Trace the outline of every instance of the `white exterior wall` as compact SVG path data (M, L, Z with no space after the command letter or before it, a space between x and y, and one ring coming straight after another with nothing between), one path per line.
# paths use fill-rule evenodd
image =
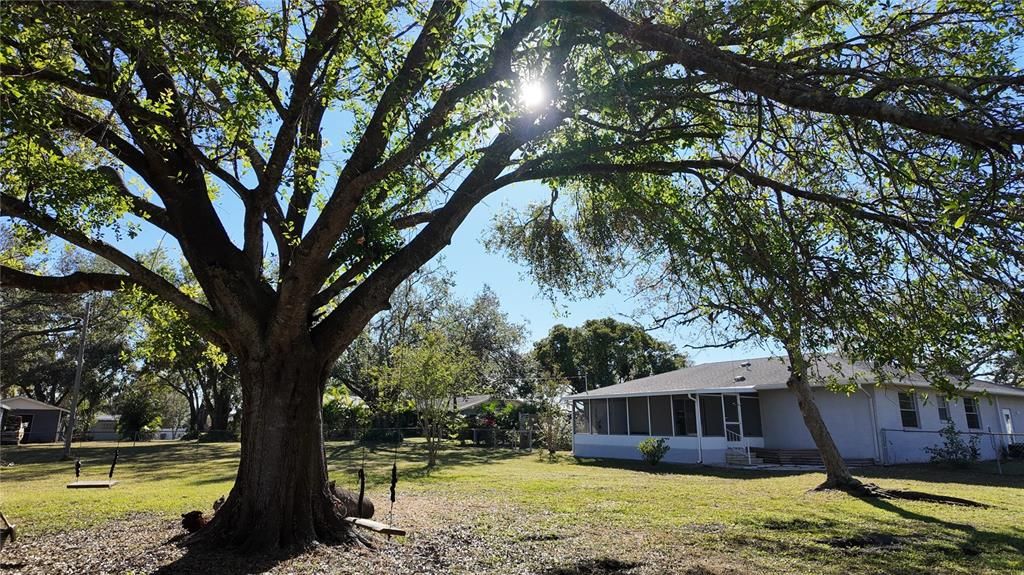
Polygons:
M999 397L998 402L1000 421L1002 423L1002 409L1009 409L1011 413L1013 431L1017 436L1013 438L1015 443L1024 443L1024 397ZM1001 432L1007 431L1000 427Z
M942 442L938 432L943 426L939 419L936 393L930 392L926 401L920 390L914 394L918 409L919 428L903 430L896 387L869 387L850 395L819 388L814 389L815 400L842 456L848 458L869 458L885 464L928 462L931 456L924 449ZM759 390L763 438L745 437L745 445L775 449L816 449L814 443L804 424L795 396L787 389ZM582 457L641 460L637 445L649 436L643 435L615 435L576 433L574 437L574 456ZM1017 443L1024 442L1024 397L1006 396L978 397L983 432L1004 433L1001 409L1010 409ZM670 449L663 461L675 463L698 463L698 438L694 436L668 437ZM726 442L724 437L704 437L700 439L704 464L721 464L725 462ZM979 445L982 459L993 459L1007 438L982 435ZM959 430L968 432L963 400L949 400L950 415ZM739 447L734 442L728 447Z
M635 460L642 460L638 447L639 443L651 436L631 435L610 435L575 433L574 454L577 457ZM652 436L657 438L667 437L670 449L662 461L672 463L694 463L725 464L726 441L724 437L704 437L700 439L700 452L698 448L698 438L695 436ZM764 447L762 438L748 437L744 442L751 447ZM740 447L738 443L730 443L729 447ZM703 456L702 461L697 457L701 451Z
M898 401L898 393L907 389L891 386L875 389L879 425L881 433L884 462L890 464L924 462L930 461L930 455L924 448L938 446L943 441L939 433L944 425L938 414L938 395L934 392L928 392L927 397L918 390L913 395L917 404L919 423L919 428L903 428ZM1004 434L1001 409L1010 408L1015 432L1020 433L1024 420L1024 398L1019 397L990 395L977 397L981 421L981 430L968 429L964 403L961 398L948 400L950 416L956 426L962 433L981 432L979 445L982 460L994 460L1007 438L993 437L987 433Z
M850 395L835 392L822 388L814 388L813 393L816 404L843 458L876 458L871 411L871 402L866 394L860 390ZM789 389L759 390L766 449L817 449L804 421L795 396Z

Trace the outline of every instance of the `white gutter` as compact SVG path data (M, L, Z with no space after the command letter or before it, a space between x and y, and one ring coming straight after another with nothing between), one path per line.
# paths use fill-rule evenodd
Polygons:
M872 434L874 453L876 463L881 463L879 436L880 431L877 422L876 406L873 395L867 392L863 387L863 385L858 385L857 388L867 396L869 401L869 406L873 433Z
M698 445L698 464L703 464L702 449L702 436L701 421L699 397L695 397L692 393L687 395L687 397L691 398L695 403L696 426Z
M697 389L698 390L660 390L656 391L610 394L590 393L578 394L565 397L565 399L575 400L592 399L611 399L635 397L669 396L674 395L690 395L694 393L708 394L719 393L735 393L752 392L761 389L775 389L762 386L756 386L752 386ZM777 389L785 389L784 384Z

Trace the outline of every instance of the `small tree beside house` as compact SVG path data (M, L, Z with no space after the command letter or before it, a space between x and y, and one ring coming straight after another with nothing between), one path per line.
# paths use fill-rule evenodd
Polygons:
M958 467L968 467L980 459L979 436L971 435L965 440L962 433L957 429L954 423L950 420L939 433L942 439L941 444L923 449L930 454L931 462Z
M535 387L536 396L535 401L541 443L549 456L554 456L558 450L571 448L571 417L565 406L560 400L564 396L571 394L573 389L569 381L557 375L552 377L542 379Z
M422 339L416 345L398 346L392 352L392 366L385 368L378 373L378 384L381 388L397 390L399 396L411 402L415 410L426 441L429 468L435 466L437 453L448 429L458 418L455 401L456 397L467 395L474 383L472 378L476 365L472 355L468 349L453 342L442 332L434 330L424 332Z

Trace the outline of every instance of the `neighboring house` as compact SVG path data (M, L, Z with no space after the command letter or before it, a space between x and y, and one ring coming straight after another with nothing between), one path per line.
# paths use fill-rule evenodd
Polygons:
M175 440L179 439L187 433L187 427L180 427L178 428L162 428L154 433L154 439L163 440Z
M11 410L8 406L0 403L0 445L16 445L20 443L24 436L24 431L21 418L10 414Z
M455 406L457 411L465 415L479 412L480 408L493 397L489 394L480 394L478 395L473 395L458 397L455 398Z
M11 398L3 399L0 403L9 408L8 415L21 417L24 430L24 436L21 443L48 443L57 442L61 437L61 433L68 410L23 396L18 396Z
M100 441L115 441L121 438L117 428L117 424L121 415L100 413L96 418L86 435L87 440ZM187 432L187 428L183 427L177 429L169 428L162 428L153 432L151 436L153 439L168 440L180 439Z
M490 394L480 394L458 397L455 398L455 405L458 412L464 415L478 414L484 405L493 400L508 404L521 405L522 401L514 399L503 399L497 398Z
M671 448L664 460L670 462L719 464L763 461L771 463L820 463L813 441L805 426L794 395L784 386L789 374L788 365L776 357L703 364L573 395L574 453L577 457L640 459L637 446L646 436L666 437ZM838 381L859 383L851 394L829 390L820 380L812 382L814 398L842 456L853 464L924 462L930 457L924 448L941 443L938 432L950 419L961 432L978 435L982 459L993 459L1006 443L1024 443L1024 390L975 380L955 399L943 399L922 377L910 377L891 384L877 385L869 369L842 361L838 374L827 365L838 361L833 357L810 371L824 377L834 376Z
M120 415L116 415L101 413L97 415L93 424L86 433L86 439L96 441L114 441L120 438L117 429L117 425Z

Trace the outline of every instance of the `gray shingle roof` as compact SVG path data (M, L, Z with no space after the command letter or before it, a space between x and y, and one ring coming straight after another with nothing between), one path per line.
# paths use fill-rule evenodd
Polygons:
M779 357L764 357L750 359L700 364L673 371L646 377L570 396L570 399L620 397L635 395L652 395L701 391L733 391L737 392L784 388L789 375L788 363ZM875 383L875 377L867 364L855 364L833 355L818 361L811 371L819 375L811 385L825 386L825 378L835 377L841 381L847 381L853 378L859 383ZM1024 389L1010 387L974 380L967 390L978 392L987 391L994 394L1024 396ZM929 387L928 382L922 377L915 375L894 383L914 387Z

